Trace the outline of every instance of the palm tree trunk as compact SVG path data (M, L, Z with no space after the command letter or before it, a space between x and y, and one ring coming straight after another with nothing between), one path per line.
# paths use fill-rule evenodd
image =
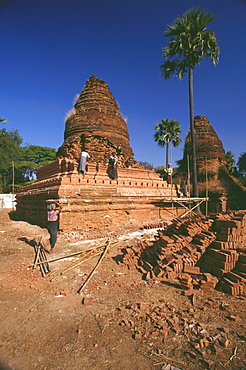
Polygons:
M169 144L167 140L166 145L166 170L167 168L168 162L168 158Z
M193 196L198 197L199 197L198 188L197 174L196 155L196 145L195 138L194 117L194 102L193 81L193 69L189 67L189 103L190 123L191 140L192 152L192 174ZM200 209L197 208L197 209L200 213Z
M172 168L172 142L170 142L170 164Z

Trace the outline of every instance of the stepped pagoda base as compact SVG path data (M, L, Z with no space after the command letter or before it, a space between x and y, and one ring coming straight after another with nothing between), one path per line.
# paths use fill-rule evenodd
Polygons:
M77 172L78 162L65 158L59 158L54 162L39 169L37 174L38 180L34 183L20 189L17 194L17 203L16 214L17 218L44 227L46 226L46 199L58 199L63 206L59 223L59 229L64 232L79 231L87 234L94 230L100 231L102 235L106 235L118 228L126 227L126 231L130 225L138 227L147 224L154 224L173 219L182 213L182 209L174 207L170 204L161 205L156 201L161 198L176 196L175 188L170 186L152 170L133 168L118 168L118 180L111 180L107 174L107 167L89 161L87 171L84 175Z

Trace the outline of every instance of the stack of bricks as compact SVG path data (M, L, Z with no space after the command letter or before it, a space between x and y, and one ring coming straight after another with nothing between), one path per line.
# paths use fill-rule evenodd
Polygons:
M206 249L217 236L214 232L208 231L213 222L203 217L195 219L175 220L173 224L168 226L166 230L159 230L155 242L140 242L137 246L126 247L122 262L130 268L134 266L140 270L145 276L146 280L165 280L178 277L181 273L200 274L200 269L196 265L199 260Z
M138 245L132 246L128 246L128 247L124 249L124 254L121 261L123 264L128 266L128 268L134 268L132 267L138 268L139 260L142 252L145 248L147 246L151 244L151 242L146 241L142 241L137 244ZM149 269L152 267L146 260L146 264L145 267L147 272L148 270L148 266L150 266Z
M159 230L155 242L141 242L136 246L126 248L122 262L130 268L134 266L143 273L146 280L156 280L163 281L178 278L180 282L180 287L187 290L198 289L208 292L215 288L219 288L223 291L234 295L246 293L246 251L245 247L246 243L246 213L242 212L235 212L233 213L220 215L214 220L203 217L192 219L177 219L165 229Z
M228 272L224 274L222 279L220 283L220 286L222 290L233 295L241 295L246 294L246 254L240 253L237 261L233 270Z
M214 249L212 248L208 248L207 252L203 257L203 261L200 266L203 270L209 272L214 275L220 278L224 275L224 273L231 271L235 266L239 256L236 250L222 250L224 251Z
M168 223L167 225L167 222L163 221L161 222L149 223L144 225L144 226L139 229L142 229L144 230L149 229L162 228L167 227Z
M216 238L203 256L200 266L203 270L208 272L220 278L219 288L223 291L235 295L246 294L246 254L244 253L246 244L246 213L238 211L238 212L219 215L219 217L214 220L213 229L217 234Z
M160 280L165 280L177 277L182 273L195 274L200 274L200 269L196 265L200 258L212 241L216 239L216 234L207 230L212 226L212 222L202 217L195 219L177 220L164 231L160 231L158 240L143 251L139 263L141 271L144 273L145 266L141 263L146 260L154 267L146 272L146 279L149 280L153 279Z
M206 292L210 292L214 290L218 282L218 278L215 277L208 273L204 273L198 272L196 274L193 272L186 272L188 273L183 273L179 275L178 279L180 283L180 288L186 290L185 295L200 294L199 289L201 293ZM185 269L184 269L184 271L189 271Z
M215 220L213 228L217 233L216 242L212 243L215 249L237 249L245 246L246 242L246 213L237 213L231 215L230 220L227 214L227 218L220 218Z

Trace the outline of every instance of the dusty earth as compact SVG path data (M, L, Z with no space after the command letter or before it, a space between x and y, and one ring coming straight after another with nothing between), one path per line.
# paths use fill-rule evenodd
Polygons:
M80 295L77 291L98 262L98 256L52 280L51 275L77 257L50 262L51 273L43 278L39 268L32 269L35 254L32 240L38 236L42 236L42 240L48 240L47 230L19 221L12 221L7 212L1 212L0 217L0 253L1 257L0 274L0 316L1 320L0 335L0 369L28 370L33 369L113 369L121 370L132 369L172 369L193 370L210 368L218 370L229 369L246 369L245 345L246 337L245 297L235 297L215 291L196 299L195 303L182 294L181 290L173 283L166 284L158 282L146 283L139 272L118 264L116 256L121 255L121 248L135 240L123 241L109 251ZM170 332L166 337L154 336L155 328L150 326L150 335L139 340L136 335L141 329L142 321L135 316L148 317L155 308L168 304L173 311L178 310L190 320L195 319L214 337L225 327L228 332L229 343L218 351L208 350L205 357L195 350L189 341L189 337L183 332L179 333ZM58 258L99 244L100 240L84 241L74 234L69 235L59 235L55 253L47 258ZM238 315L239 320L235 322L228 319L231 314ZM142 236L138 234L138 238L149 238L153 234L149 231Z

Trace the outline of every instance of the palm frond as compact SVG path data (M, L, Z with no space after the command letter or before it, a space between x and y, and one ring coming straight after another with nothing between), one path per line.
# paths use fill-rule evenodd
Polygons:
M203 57L207 57L211 58L212 64L215 65L218 63L220 50L216 37L213 31L207 28L208 24L216 18L211 13L203 11L201 7L194 7L184 13L182 17L178 16L174 21L172 25L168 25L164 35L170 37L170 39L166 46L162 50L166 61L161 65L162 75L165 79L169 78L172 74L181 78L186 74L189 68L193 69L196 65L200 64Z

